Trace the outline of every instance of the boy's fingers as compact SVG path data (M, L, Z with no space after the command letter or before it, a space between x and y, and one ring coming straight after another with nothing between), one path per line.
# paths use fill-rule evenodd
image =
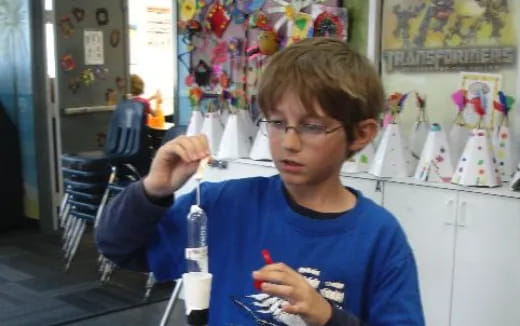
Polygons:
M278 297L284 298L292 302L294 302L297 298L297 294L295 288L292 286L279 284L275 284L268 282L263 282L261 287L262 291L268 294Z

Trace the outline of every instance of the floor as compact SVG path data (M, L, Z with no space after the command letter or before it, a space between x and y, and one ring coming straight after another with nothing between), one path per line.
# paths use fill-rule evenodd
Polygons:
M144 287L147 278L147 274L118 270L114 273L110 282L103 284L98 281L97 262L97 253L92 240L92 234L87 234L69 271L65 272L61 251L61 240L59 235L42 235L36 229L24 229L0 233L0 326L35 325L158 325L172 290L172 283L156 285L148 301L143 301ZM182 325L185 319L181 301L171 317L170 325Z

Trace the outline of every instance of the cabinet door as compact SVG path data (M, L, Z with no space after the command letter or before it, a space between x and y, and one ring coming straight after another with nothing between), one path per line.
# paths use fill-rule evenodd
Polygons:
M389 182L385 182L384 189L384 206L397 217L406 233L414 253L418 267L421 296L427 325L449 325L449 321L453 259L455 236L455 229L454 225L456 212L457 192L453 191Z
M459 194L459 209L457 217L457 234L455 258L454 287L453 295L452 326L487 326L491 325L510 326L520 325L520 310L518 306L520 299L520 199L500 197L464 192Z
M365 179L357 177L341 176L342 183L345 185L358 190L361 191L364 196L371 199L375 202L382 205L383 191L382 193L383 186L383 182L372 179Z

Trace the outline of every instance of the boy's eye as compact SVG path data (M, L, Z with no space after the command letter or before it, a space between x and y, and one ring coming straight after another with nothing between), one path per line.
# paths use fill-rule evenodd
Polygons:
M323 132L326 128L325 126L317 124L311 123L305 123L300 126L301 131L304 132L315 133L319 133Z
M285 128L285 122L282 120L271 120L270 123L271 126L275 128Z

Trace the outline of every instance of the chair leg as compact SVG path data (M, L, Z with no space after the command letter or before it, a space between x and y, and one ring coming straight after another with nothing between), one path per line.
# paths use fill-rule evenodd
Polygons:
M66 271L69 269L73 259L76 253L86 228L86 221L82 219L79 232L75 239L74 244L70 253L65 269Z
M66 192L63 197L62 202L61 200L59 212L60 227L63 227L65 217L64 213L65 214L66 207L68 203L68 199L70 196L70 194Z
M179 294L182 287L182 278L179 278L176 282L175 286L164 313L161 319L160 326L166 326L168 322L171 312L175 305Z
M145 294L143 299L144 301L148 300L154 285L155 285L156 281L155 277L154 277L153 273L149 273L148 276L148 278L145 287Z
M63 248L64 251L66 256L67 257L73 240L79 229L79 228L81 221L80 219L74 216L72 216L69 218L73 220L72 221L69 228L65 234Z

